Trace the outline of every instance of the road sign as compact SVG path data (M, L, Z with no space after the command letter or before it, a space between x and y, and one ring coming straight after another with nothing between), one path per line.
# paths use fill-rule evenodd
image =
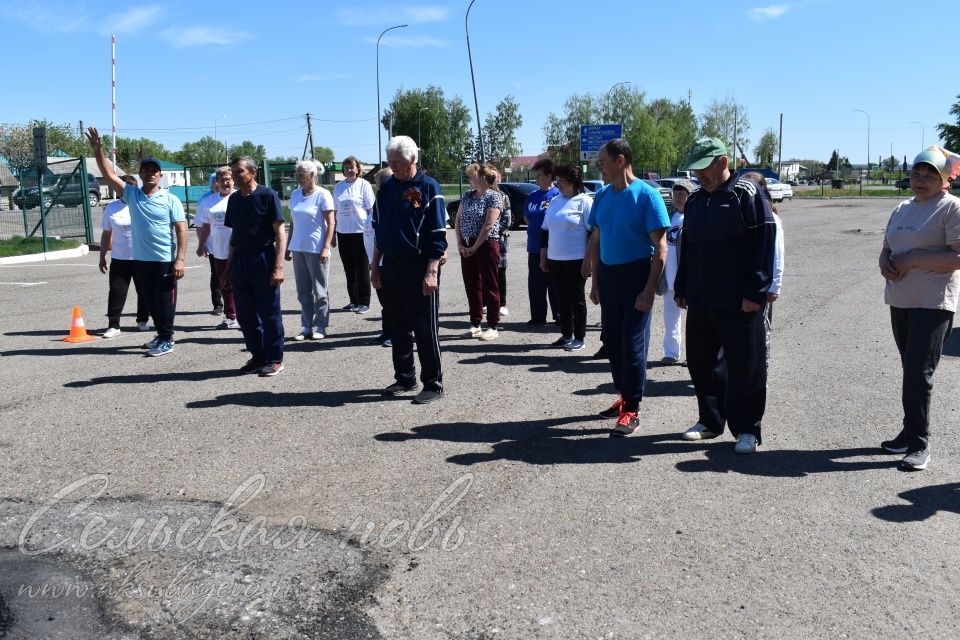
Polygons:
M590 161L595 160L600 149L607 141L622 137L622 124L603 124L601 125L581 125L580 130L580 157L582 161Z
M42 172L46 169L47 161L47 144L46 131L45 127L33 127L34 165Z

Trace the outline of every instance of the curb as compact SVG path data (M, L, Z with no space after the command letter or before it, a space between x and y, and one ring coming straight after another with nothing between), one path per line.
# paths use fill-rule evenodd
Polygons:
M88 254L90 250L87 245L83 244L74 249L61 250L44 253L16 256L0 258L0 265L5 265L36 262L40 262L80 257Z

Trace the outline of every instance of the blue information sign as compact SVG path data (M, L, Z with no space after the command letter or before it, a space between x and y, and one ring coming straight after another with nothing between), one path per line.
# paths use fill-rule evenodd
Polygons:
M580 130L580 154L581 160L586 161L595 160L600 149L607 141L622 137L622 124L602 124L600 125L581 125Z

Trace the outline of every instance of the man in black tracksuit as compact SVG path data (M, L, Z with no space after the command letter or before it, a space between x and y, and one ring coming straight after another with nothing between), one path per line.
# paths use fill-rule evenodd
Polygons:
M702 186L688 199L679 247L679 263L675 286L677 305L687 309L687 342L688 364L698 401L699 421L682 435L685 440L706 440L722 435L726 422L737 439L736 453L753 453L761 442L761 425L766 399L766 350L763 314L772 274L776 229L769 201L755 182L739 179L729 171L726 146L716 138L700 138L691 150L686 169L694 170Z

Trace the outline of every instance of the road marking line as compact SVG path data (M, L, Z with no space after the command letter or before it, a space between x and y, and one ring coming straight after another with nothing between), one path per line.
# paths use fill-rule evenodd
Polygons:
M81 266L97 267L97 264L79 263L65 263L59 262L57 263L25 263L4 265L0 265L0 268L20 268L43 267Z
M7 285L23 287L28 287L42 285L47 283L45 280L40 282L0 282L0 285Z

